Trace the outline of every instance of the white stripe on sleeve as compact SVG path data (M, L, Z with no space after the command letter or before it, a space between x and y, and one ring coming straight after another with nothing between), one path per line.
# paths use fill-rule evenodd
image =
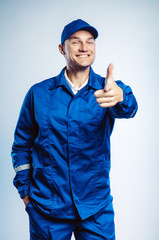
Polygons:
M16 173L20 171L30 169L32 165L30 164L23 164L25 165L21 165L15 168L15 171Z

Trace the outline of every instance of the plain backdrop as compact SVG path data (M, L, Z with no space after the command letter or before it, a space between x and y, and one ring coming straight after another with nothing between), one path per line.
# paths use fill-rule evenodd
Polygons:
M139 109L135 118L127 120L117 120L111 140L112 148L111 178L112 194L114 198L115 219L117 240L159 240L159 234L158 218L159 212L159 181L158 174L159 170L158 143L159 130L158 126L159 118L159 82L158 78L159 64L159 0L149 0L117 1L97 0L64 1L46 0L0 0L0 97L1 111L0 124L1 128L0 149L0 191L1 195L0 210L0 239L7 240L29 240L29 229L28 216L24 209L24 205L12 183L14 173L10 155L14 131L22 102L27 91L33 84L58 74L65 65L64 57L58 52L58 46L64 25L75 19L81 18L97 28L99 32L99 37L96 42L97 51L96 60L93 66L94 71L105 77L107 67L110 62L115 63L114 76L116 80L120 79L126 84L131 86L139 104Z

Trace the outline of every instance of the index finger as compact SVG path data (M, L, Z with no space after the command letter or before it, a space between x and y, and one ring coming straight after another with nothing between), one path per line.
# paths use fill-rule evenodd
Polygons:
M96 98L101 97L103 97L104 92L105 93L103 89L101 89L96 91L95 91L94 95Z

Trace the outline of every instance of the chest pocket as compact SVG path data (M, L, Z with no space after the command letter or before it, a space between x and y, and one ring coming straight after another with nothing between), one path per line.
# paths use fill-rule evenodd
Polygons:
M91 89L88 93L82 96L82 95L80 96L79 107L79 118L80 134L87 137L94 138L96 137L97 133L105 124L106 116L105 118L107 109L105 108L101 108L97 102L96 103L96 99L94 96L94 91L92 90Z

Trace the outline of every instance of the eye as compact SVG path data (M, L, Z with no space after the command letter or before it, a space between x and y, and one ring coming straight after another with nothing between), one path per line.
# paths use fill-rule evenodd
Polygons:
M75 45L79 44L79 41L73 41L72 44Z
M88 44L94 44L94 41L88 41Z

